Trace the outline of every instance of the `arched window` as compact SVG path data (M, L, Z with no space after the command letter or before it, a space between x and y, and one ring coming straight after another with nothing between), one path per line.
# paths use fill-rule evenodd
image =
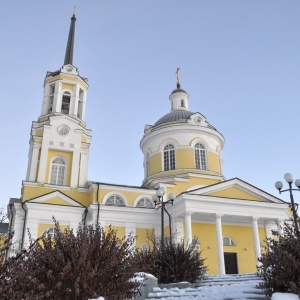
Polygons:
M203 144L199 143L198 142L195 146L195 159L196 169L207 169L206 162L206 150Z
M57 157L52 161L51 168L51 173L50 180L50 184L59 185L64 185L65 177L66 164L63 158L59 157Z
M117 195L111 195L106 201L105 205L121 206L125 206L125 202L123 198L121 196Z
M181 107L185 107L185 104L183 98L181 101Z
M64 92L62 99L61 113L65 114L69 114L70 105L71 95L69 92Z
M142 198L139 200L138 201L136 205L136 207L147 208L154 208L154 205L151 199L147 198Z
M229 237L223 237L223 246L236 246L235 242L234 241L234 240Z
M59 230L56 228L49 228L45 230L42 235L43 237L54 238L56 237Z
M175 168L175 148L172 144L168 144L164 149L164 171L174 170Z

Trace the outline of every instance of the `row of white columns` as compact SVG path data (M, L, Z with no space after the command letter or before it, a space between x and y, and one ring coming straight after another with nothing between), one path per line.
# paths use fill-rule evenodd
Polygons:
M223 240L221 214L216 214L215 218L216 234L217 244L218 258L219 274L223 275L225 272L224 251L223 248ZM257 265L259 265L258 258L259 260L261 250L260 243L258 225L258 217L252 217L252 228L254 245L255 255ZM185 216L185 234L187 247L191 243L192 239L192 221L191 217L193 212L187 212ZM282 229L282 224L283 222L278 220L277 222L278 230L278 234L281 235L283 234Z

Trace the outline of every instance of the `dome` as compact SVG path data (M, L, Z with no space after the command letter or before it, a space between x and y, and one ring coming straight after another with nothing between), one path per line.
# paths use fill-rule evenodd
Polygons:
M188 120L191 115L195 113L192 112L187 110L183 110L179 109L181 110L173 110L169 113L160 118L154 125L155 126L156 126L167 123L172 122L184 120Z
M175 93L181 92L187 94L187 92L183 89L179 87L178 88L172 91L171 95Z

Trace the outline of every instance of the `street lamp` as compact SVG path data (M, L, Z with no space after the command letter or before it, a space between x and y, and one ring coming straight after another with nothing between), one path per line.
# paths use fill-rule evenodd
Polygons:
M280 195L283 192L289 191L290 192L291 206L293 214L295 229L296 234L299 235L299 232L297 218L298 220L297 211L295 205L292 191L300 191L300 179L295 180L295 186L299 189L293 189L292 186L293 180L294 182L293 175L290 173L286 173L284 176L285 181L288 183L289 187L288 189L284 190L282 190L283 186L283 184L280 180L275 183L275 187L279 190Z
M169 221L170 237L171 239L171 222L170 215L166 209L165 206L168 204L172 204L173 206L173 203L176 197L175 194L171 193L169 195L169 200L166 201L165 202L163 197L165 193L165 188L162 187L157 190L156 189L156 194L152 196L152 199L154 203L157 208L161 208L161 246L163 249L164 245L164 212L166 212L167 213L169 217Z

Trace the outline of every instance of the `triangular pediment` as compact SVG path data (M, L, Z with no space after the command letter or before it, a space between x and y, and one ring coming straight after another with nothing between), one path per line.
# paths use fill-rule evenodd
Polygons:
M59 191L55 191L29 200L26 202L34 203L45 204L56 205L78 207L83 207L80 203L75 200L71 198Z
M278 203L283 203L283 201L276 197L267 193L260 189L244 181L237 178L235 178L226 181L209 186L202 187L197 189L190 190L187 194L211 196L212 197L225 198L241 200L257 201L261 202Z

